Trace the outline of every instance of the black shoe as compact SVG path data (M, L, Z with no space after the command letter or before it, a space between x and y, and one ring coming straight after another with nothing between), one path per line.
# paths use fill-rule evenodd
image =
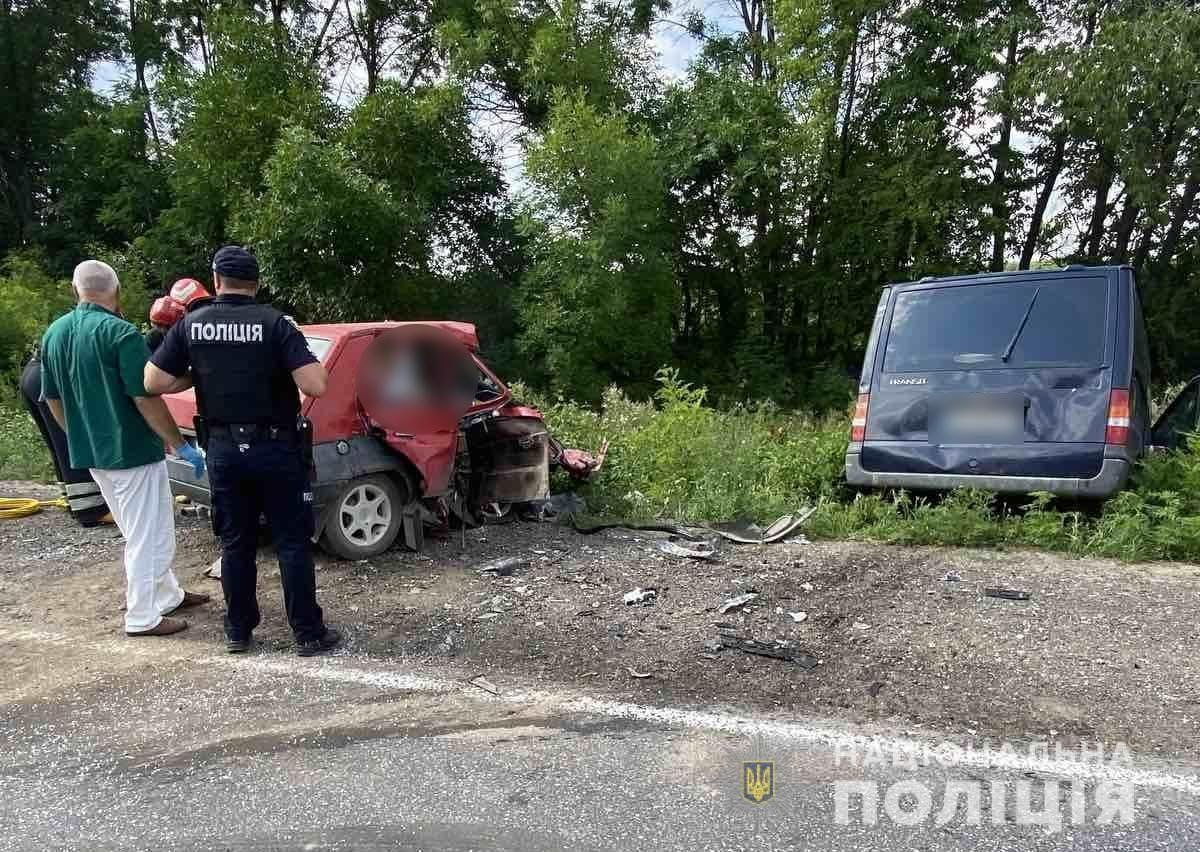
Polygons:
M342 641L342 636L337 630L326 627L324 633L320 638L303 642L297 642L297 655L303 657L309 657L329 652L338 646Z
M241 638L233 638L227 637L226 642L226 649L228 653L233 654L244 653L248 651L251 645L252 641L251 637Z

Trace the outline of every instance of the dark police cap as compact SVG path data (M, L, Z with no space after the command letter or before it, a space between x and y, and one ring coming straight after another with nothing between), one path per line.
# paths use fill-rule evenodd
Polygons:
M214 257L213 264L214 271L224 276L249 281L259 281L259 267L256 258L244 248L232 245L223 247L217 251Z

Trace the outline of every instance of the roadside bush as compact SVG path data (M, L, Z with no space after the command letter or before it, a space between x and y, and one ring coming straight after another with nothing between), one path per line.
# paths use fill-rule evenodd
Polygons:
M30 480L48 482L53 482L56 478L49 452L36 426L27 411L16 402L14 393L0 394L0 479Z
M813 537L868 540L888 543L969 546L1024 546L1125 559L1200 559L1200 452L1186 451L1149 457L1137 468L1131 489L1086 512L1043 493L1026 500L1001 500L986 492L964 491L928 496L897 492L854 494L844 484L842 475L848 416L835 413L819 417L784 412L769 404L717 409L706 404L706 392L681 381L676 371L661 370L654 401L633 401L616 388L608 388L597 410L560 399L548 402L518 387L518 396L542 409L554 434L566 444L594 449L607 438L610 452L601 475L581 489L594 513L631 519L667 518L694 522L748 518L763 523L806 504L818 507L804 530Z
M664 517L693 521L746 517L771 519L806 502L842 494L839 479L844 453L844 419L819 419L785 413L770 405L737 406L725 412L705 405L706 391L681 381L676 370L660 370L657 376L658 388L653 402L632 401L615 387L604 392L600 409L590 410L562 399L547 403L518 387L517 394L542 408L554 434L566 444L594 448L607 438L610 448L603 473L583 491L595 512L639 518Z
M73 301L69 282L57 280L46 271L41 257L34 253L15 252L8 255L0 265L0 380L8 384L15 382L18 369L47 325L57 316L69 309Z

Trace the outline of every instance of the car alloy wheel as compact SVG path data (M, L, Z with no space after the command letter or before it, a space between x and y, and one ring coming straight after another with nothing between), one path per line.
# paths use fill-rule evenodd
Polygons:
M392 526L394 508L390 496L374 483L366 482L353 487L344 495L338 508L338 521L343 536L356 546L367 548L375 546L387 535Z

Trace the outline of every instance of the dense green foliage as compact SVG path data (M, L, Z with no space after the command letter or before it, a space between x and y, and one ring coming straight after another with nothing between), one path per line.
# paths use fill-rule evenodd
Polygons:
M555 434L569 443L594 447L607 438L610 452L599 477L580 489L592 514L622 518L668 518L691 522L747 518L763 523L808 504L818 508L804 529L812 537L869 540L901 544L1040 547L1082 555L1100 555L1132 560L1165 559L1200 560L1200 452L1183 452L1151 456L1138 468L1133 487L1100 507L1060 504L1045 494L1026 501L1002 500L983 492L961 491L936 498L903 492L855 494L842 479L848 416L818 418L781 413L770 406L740 407L719 411L703 404L704 392L681 383L674 372L660 373L656 404L633 401L615 387L606 391L599 409L530 397L541 405Z
M1139 270L1159 379L1175 381L1200 365L1200 97L1200 17L1189 1L980 0L751 0L729 5L643 0L628 4L494 0L7 0L0 7L0 257L17 251L21 292L57 285L89 253L115 259L128 287L130 314L179 276L205 274L213 249L227 241L248 242L260 252L272 296L304 320L440 316L476 321L501 371L594 404L610 382L643 399L663 364L707 388L718 407L764 400L817 412L844 404L879 284L931 274L1042 264L1128 262ZM19 360L26 345L7 330L0 337L0 367ZM41 321L45 296L12 323L27 330ZM658 55L684 48L687 67Z
M822 415L846 407L880 284L924 275L1071 263L1130 263L1139 273L1159 385L1200 369L1200 18L1191 0L934 0L745 0L725 6L680 0L527 0L0 0L0 374L10 378L42 327L71 300L66 281L79 259L97 255L118 267L126 313L141 320L150 299L182 275L206 278L212 252L224 242L248 242L260 255L271 297L303 320L446 317L476 322L493 365L540 392L592 405L553 404L550 416L569 439L614 438L612 463L593 497L608 511L693 518L775 514L802 500L823 500L815 525L823 533L898 540L1035 542L1086 553L1193 555L1193 457L1151 460L1137 486L1094 519L1037 504L1018 513L976 494L935 503L885 497L849 499L838 484L845 426ZM690 44L686 67L658 53Z

